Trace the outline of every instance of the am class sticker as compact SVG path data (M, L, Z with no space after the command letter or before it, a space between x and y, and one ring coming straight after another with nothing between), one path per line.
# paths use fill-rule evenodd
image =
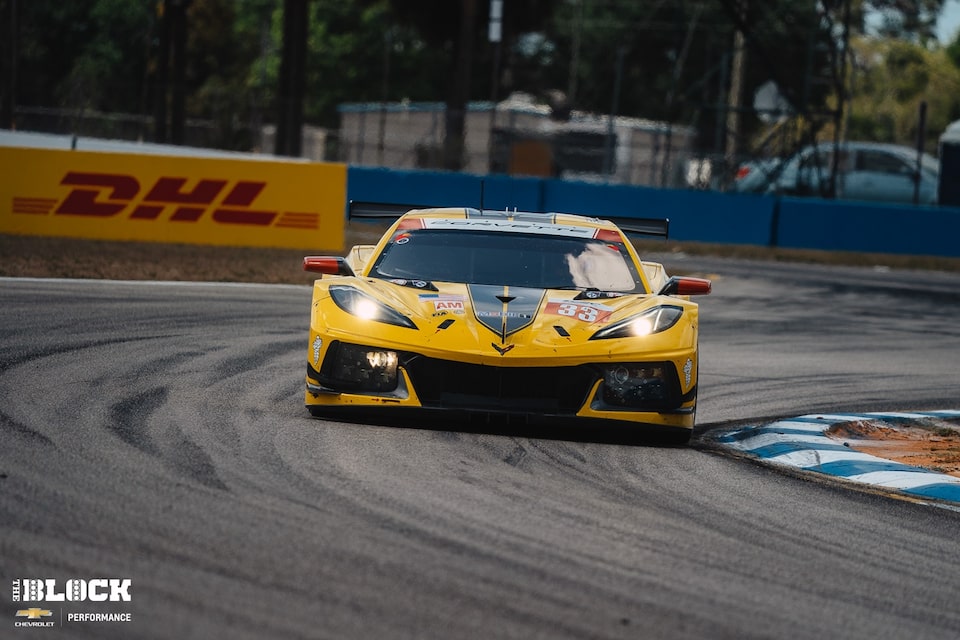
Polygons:
M454 294L420 294L418 300L422 303L432 304L435 312L447 312L459 314L465 313L466 304L466 300L465 296Z

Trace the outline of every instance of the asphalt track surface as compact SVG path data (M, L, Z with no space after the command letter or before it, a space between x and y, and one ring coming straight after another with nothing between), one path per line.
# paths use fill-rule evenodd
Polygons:
M699 427L690 447L665 447L591 434L554 434L448 424L432 429L326 422L309 418L302 404L309 287L0 279L0 592L0 636L120 638L812 638L957 638L960 634L960 513L774 469L713 448L702 435L732 423L816 412L957 408L960 275L770 264L670 256L670 268L716 275L713 295L702 299ZM15 629L12 578L131 578L130 603L45 605L56 612L131 611L130 623L72 623L55 630Z

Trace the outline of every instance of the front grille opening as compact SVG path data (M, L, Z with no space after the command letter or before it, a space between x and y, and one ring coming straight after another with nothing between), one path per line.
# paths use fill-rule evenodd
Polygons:
M584 403L591 388L599 376L593 368L585 365L570 367L502 367L479 365L415 356L404 363L414 388L424 407L472 409L497 412L575 414Z

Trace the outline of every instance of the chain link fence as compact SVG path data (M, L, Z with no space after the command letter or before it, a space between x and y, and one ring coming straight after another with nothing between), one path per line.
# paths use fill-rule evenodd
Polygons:
M493 174L557 178L601 183L689 189L732 190L739 167L756 165L756 157L697 153L695 128L643 119L573 112L563 119L556 118L549 108L519 94L495 106L489 102L470 103L464 115L464 139L456 161L462 171L478 175ZM443 170L450 165L445 141L448 113L444 102L352 103L341 105L339 131L306 125L302 131L302 157L315 161L338 161L353 165L403 169ZM130 141L153 141L153 117L79 110L18 107L16 112L20 130ZM267 123L254 132L253 125L232 124L226 127L213 121L189 119L183 131L184 146L236 150L273 154L276 127Z
M710 182L703 172L708 163L694 155L696 132L693 128L635 118L601 116L574 112L562 119L555 118L549 108L519 97L495 105L489 102L470 103L464 115L464 144L457 162L463 171L480 175L492 173L520 176L553 177L597 182L665 187L701 187ZM338 134L338 160L356 165L411 169L443 169L448 166L445 136L448 113L443 103L354 103L340 106L341 125Z

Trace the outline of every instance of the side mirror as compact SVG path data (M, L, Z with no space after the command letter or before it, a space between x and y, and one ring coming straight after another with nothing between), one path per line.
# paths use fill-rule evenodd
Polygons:
M304 271L314 272L328 275L351 276L355 275L353 271L347 263L345 259L341 257L317 256L308 256L303 258L303 267Z
M684 296L709 294L712 288L712 284L710 280L701 278L672 276L658 292L658 295L679 295Z

